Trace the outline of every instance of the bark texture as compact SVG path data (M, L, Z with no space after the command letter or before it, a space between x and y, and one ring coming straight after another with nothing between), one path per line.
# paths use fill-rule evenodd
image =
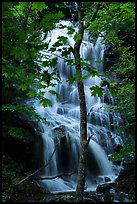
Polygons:
M79 28L78 33L81 37L82 38L75 42L74 48L74 52L73 52L75 60L76 68L76 72L81 73L81 79L80 77L77 81L79 97L80 107L80 135L81 145L79 162L78 175L77 185L76 190L76 202L83 202L84 189L85 185L86 166L87 164L88 146L90 139L89 137L87 140L87 115L86 104L84 88L84 84L82 78L82 70L80 62L80 47L82 42L84 31L88 26L89 25L89 21L86 27L85 25L84 27L83 18L84 15L82 2L77 2L78 18L78 24ZM94 20L95 19L97 14L100 7L100 3L99 5L98 3L95 11L90 21L90 22Z
M85 182L86 161L87 153L87 117L86 104L85 99L84 86L83 82L81 78L80 77L77 81L79 97L80 107L80 134L81 142L80 157L79 161L78 178L76 192L76 202L81 202L83 201L83 197ZM82 35L81 36L81 39L76 42L74 46L74 55L76 66L76 72L77 72L81 73L81 77L82 75L82 71L80 63L80 47L82 42L84 30L84 27L82 19L83 18L82 3L80 2L77 3L78 9L78 17L79 29L78 34Z

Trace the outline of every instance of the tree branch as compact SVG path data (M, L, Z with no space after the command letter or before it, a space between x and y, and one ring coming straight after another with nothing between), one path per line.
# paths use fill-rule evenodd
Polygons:
M33 2L29 2L27 3L31 5L30 6L27 12L26 13L22 26L23 29L25 30L27 26L27 23L29 15L30 14ZM26 7L27 7L27 6L26 5Z
M106 38L101 32L98 32L100 36L101 35L107 42L108 40L108 44L109 42L112 46L116 47L116 45L112 42L107 39Z
M41 167L37 170L23 179L19 182L14 185L17 186L24 182L25 181L33 176L39 172L44 168L48 166L55 152L57 147L57 142L54 149L54 150L49 159L48 162Z
M43 51L51 55L54 55L60 58L65 60L66 61L70 61L68 59L60 56L54 53L50 53L50 51L46 51L48 50L44 51L46 50ZM74 50L72 46L68 45L73 49Z
M100 3L98 3L95 11L92 16L92 17L89 21L87 25L84 26L84 30L85 29L90 26L90 22L94 21L94 19L95 19L100 8Z
M37 178L39 177L33 179L36 180L45 180L58 178L62 178L64 176L70 176L78 172L75 172L77 171L70 173L65 174L67 173L60 174L55 176L49 177L43 177Z

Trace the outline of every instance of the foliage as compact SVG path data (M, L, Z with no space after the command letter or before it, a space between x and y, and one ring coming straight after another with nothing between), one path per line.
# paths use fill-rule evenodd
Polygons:
M98 13L98 17L97 19L90 23L89 30L91 32L91 36L95 38L97 38L98 34L101 32L105 34L105 40L107 44L110 44L119 45L119 43L123 41L123 40L127 33L129 37L130 38L134 38L135 24L135 3L133 2L111 2L105 3L107 2L101 2L101 7ZM125 36L123 36L122 35L123 39L118 39L116 35L117 30L116 29L116 23L118 23L118 34L121 32L125 33ZM86 20L90 19L91 13L87 13L87 15L85 15L85 20ZM93 7L93 5L90 6ZM101 18L101 22L100 20Z
M97 96L101 97L103 96L103 88L98 86L93 86L90 88L92 92L91 93L92 97L93 96L99 95Z
M135 130L135 2L100 2L100 7L97 18L93 21L89 23L88 29L91 34L94 43L99 35L103 37L106 46L112 50L108 53L114 57L117 52L117 61L110 67L106 67L107 71L113 76L107 80L103 81L100 87L97 86L91 87L92 95L98 94L101 98L103 90L103 86L107 86L107 87L115 99L115 103L111 105L110 111L120 114L123 120L123 122L118 128L119 135L124 132L128 138L132 137L134 140ZM134 154L134 147L128 139L124 146L119 153L114 153L111 157L111 161L119 161L124 158L126 160L130 154ZM84 18L86 22L90 19L92 14L89 10L94 8L96 3L90 2L85 2L85 6L86 14ZM113 75L120 79L119 81L115 81Z
M135 147L134 146L129 144L129 141L127 141L124 145L120 151L120 153L115 153L110 156L109 159L114 162L123 161L123 160L126 161L128 159L129 155L132 155L130 154L134 155L135 153Z
M114 53L118 52L117 62L110 67L106 68L110 73L114 73L120 80L120 82L114 81L114 79L110 78L111 81L109 89L112 93L115 98L115 104L113 104L111 110L120 113L124 121L126 120L127 125L122 127L125 132L130 132L131 129L134 129L135 123L135 2L130 2L101 2L101 8L98 13L98 17L92 22L90 24L88 28L91 33L91 36L95 39L99 34L104 37L105 45L111 47L111 54L115 55ZM85 19L91 18L89 12L85 15ZM91 4L91 7L93 3L87 3ZM96 94L96 91L92 92ZM134 135L133 131L131 135ZM100 91L97 87L96 89ZM86 2L85 5L86 7Z
M42 87L45 88L49 86L55 86L52 82L53 77L59 83L59 79L56 67L57 57L51 59L47 56L47 61L42 61L43 54L38 52L49 45L41 41L46 38L47 31L53 29L56 22L64 16L58 9L63 8L64 4L58 3L50 5L43 2L33 2L32 7L30 2L3 2L2 7L2 14L3 54L2 58L3 64L3 69L2 73L3 79L4 95L7 99L8 94L12 95L12 86L16 91L17 95L16 100L20 98L31 98L38 97L44 106L51 105L51 102L45 96L44 91L35 91ZM123 117L126 118L133 128L134 124L134 83L135 65L134 44L133 44L135 36L134 27L135 29L135 21L134 2L127 2L123 3L111 2L110 3L100 2L100 8L97 16L94 21L90 22L92 16L97 4L96 2L84 2L84 19L88 25L88 29L92 37L92 41L97 38L100 33L104 36L105 44L112 46L112 52L116 51L119 52L119 58L116 64L113 67L107 68L116 73L121 79L120 83L112 82L110 88L106 82L106 85L109 90L114 92L115 94L116 101L118 101L113 108L114 111L120 112ZM72 48L68 46L63 50L58 47L63 45L67 45L68 41L66 37L60 35L57 42L49 49L52 53L57 50L61 52L62 57L67 58L70 52L74 52ZM90 73L83 76L77 73L67 81L71 84L78 78L84 79L91 75L93 76L99 76L95 69L88 65L88 59L84 60L80 59L80 65ZM96 86L91 88L92 92L92 96L98 94L101 98L103 93L102 84L101 88ZM74 34L74 30L72 27L67 27L68 30L68 34ZM81 39L80 34L75 34L73 39L76 41ZM66 60L70 66L76 65L75 64L72 59ZM27 14L28 16L25 29L22 27ZM48 67L52 67L53 71L52 73L48 73ZM59 98L58 93L54 93L50 90L50 94L54 94ZM60 25L61 29L67 28L65 25ZM55 8L52 14L52 9L49 10L50 6ZM46 68L43 73L41 70L43 66ZM118 32L116 29L116 22L118 25ZM30 13L26 12L31 7ZM130 111L126 112L127 106Z
M56 66L58 60L57 56L53 58L49 58L49 53L53 55L56 50L60 51L60 57L66 58L66 63L71 66L75 66L74 60L68 58L69 53L74 52L73 48L68 45L68 39L63 36L59 36L57 41L49 50L48 48L48 44L43 41L47 36L48 31L54 28L57 22L65 16L59 9L64 9L64 5L62 3L34 2L2 2L2 75L3 97L4 103L2 107L3 112L19 114L17 113L25 113L32 119L41 120L41 117L36 113L34 108L22 105L21 104L25 99L32 98L39 98L41 103L44 107L52 105L51 101L46 97L45 88L48 88L49 94L54 95L59 99L59 94L51 89L56 85L52 81L52 79L58 83L60 83L60 78ZM100 2L100 8L94 21L90 21L98 2L84 2L84 19L92 38L92 42L96 40L99 34L104 37L105 45L110 47L113 55L116 51L118 54L118 58L116 63L111 67L106 68L120 78L120 82L104 80L100 87L95 85L91 89L91 93L93 96L97 95L102 98L103 94L103 88L106 87L114 93L115 103L111 110L120 113L125 122L122 128L125 132L134 136L135 122L135 44L135 2ZM79 58L79 65L89 73L83 76L79 71L73 76L67 80L71 84L78 79L83 80L90 76L101 76L94 67L89 66L88 59L83 60ZM112 155L112 160L115 161L127 156L135 150L127 142L121 150L121 153ZM4 168L4 179L10 180L15 178L14 169L16 165L7 165ZM5 124L11 137L15 137L18 135L23 135L22 130ZM77 41L81 40L81 35L77 33L74 36L74 40ZM74 29L68 26L68 34L73 35L74 33ZM3 201L7 200L9 195L5 194L3 196ZM47 54L39 52L44 49L48 50ZM63 45L67 46L63 49L59 47ZM60 25L60 28L66 28L66 26ZM49 73L49 67L53 70ZM43 61L43 56L46 60ZM42 70L44 66L44 72Z
M11 118L23 114L27 115L31 120L42 120L44 123L44 119L39 116L36 112L34 108L26 105L22 105L25 99L34 98L39 97L44 106L52 105L48 99L44 98L45 92L39 92L38 90L42 88L53 86L51 79L52 77L56 76L55 69L51 75L46 70L42 74L41 70L44 67L40 65L44 62L42 62L43 54L39 52L46 47L45 43L42 42L46 37L49 30L53 29L56 23L63 17L63 13L59 11L59 7L52 15L52 10L49 9L45 2L3 2L2 5L2 80L3 102L2 109L4 117L3 125L4 131L9 137L17 138L17 139L22 141L25 138L24 129L12 124L12 120L10 124L6 117L11 116ZM6 155L3 155L3 159L2 174L3 178L2 182L3 186L3 190L2 201L4 202L9 200L11 196L15 180L19 179L20 181L22 178L22 174L25 170L21 166ZM51 59L47 58L48 62L48 66L54 67L58 59ZM59 97L56 93L50 90L50 94L55 95ZM44 65L45 69L47 67Z
M7 155L3 155L2 162L2 202L5 202L9 200L11 196L13 187L14 187L14 183L17 178L18 177L22 176L22 172L24 172L24 168L23 165L20 164L11 159L11 157Z
M24 129L23 128L11 127L8 132L8 135L11 137L16 138L22 140L23 139L25 134L24 133Z
M39 98L44 107L47 106L52 105L49 99L45 98L45 91L37 91L42 88L47 87L53 86L52 81L53 76L55 81L59 79L56 76L55 69L53 69L53 72L49 74L49 72L45 70L44 72L41 71L43 67L42 65L41 67L43 55L40 51L45 48L45 44L43 41L47 34L49 30L54 28L55 24L64 16L62 12L58 8L54 14L49 9L45 2L2 2L2 50L3 48L2 57L2 70L3 102L2 109L4 117L4 122L3 120L4 127L7 132L8 136L17 138L22 140L24 135L23 130L15 126L10 125L7 121L5 117L8 117L9 112L14 118L14 113L18 116L21 114L25 114L32 120L40 120L45 121L36 112L34 108L27 105L23 105L25 99L34 98ZM48 66L44 65L45 68L50 66L54 67L57 62L57 58L48 59ZM49 94L55 95L59 98L58 94L50 90Z
M30 2L4 2L2 5L3 12L2 15L3 23L2 21L3 33L3 55L2 59L3 65L3 69L2 74L3 78L4 96L8 91L10 94L11 87L15 87L16 91L17 92L25 98L29 98L38 97L36 89L39 89L38 81L46 82L49 87L50 78L56 73L54 71L52 76L50 73L49 75L47 71L43 73L40 72L42 68L39 62L37 64L38 58L41 62L43 55L39 52L45 47L45 43L43 43L42 38L46 36L48 30L53 29L55 24L63 17L63 14L59 11L53 15L52 13L48 11L48 6L43 2L35 2L31 4ZM56 62L54 57L52 60L48 59L49 65L54 67ZM42 12L46 12L42 18L41 19ZM42 36L42 32L44 32L44 36Z
M41 104L45 107L48 106L52 106L52 103L49 99L45 98L40 100Z
M40 116L40 115L36 113L34 108L33 107L29 107L24 105L18 105L8 104L4 104L6 105L2 105L2 111L6 112L17 113L15 114L20 113L24 113L30 117L33 118L37 119L39 122L39 120L43 120Z

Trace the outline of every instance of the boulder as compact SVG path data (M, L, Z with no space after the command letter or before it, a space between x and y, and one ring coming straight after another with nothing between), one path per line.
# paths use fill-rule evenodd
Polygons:
M108 193L111 187L109 184L101 184L103 185L98 185L96 189L97 192L106 192L107 191Z
M122 145L118 144L117 143L114 147L114 153L120 153L121 148L122 150Z

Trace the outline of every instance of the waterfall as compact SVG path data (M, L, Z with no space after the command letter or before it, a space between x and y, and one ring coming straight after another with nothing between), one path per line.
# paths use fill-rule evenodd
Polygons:
M44 163L49 163L40 176L47 178L40 181L40 185L46 187L50 192L71 191L76 189L78 165L80 145L80 111L77 86L75 82L71 85L67 82L68 78L74 76L76 67L68 65L64 59L58 57L57 67L61 79L61 83L57 83L55 87L44 89L45 93L45 97L50 99L52 103L52 107L43 107L37 99L34 103L34 106L36 110L42 117L46 119L47 123L40 122L41 130L41 134L43 139L44 151ZM123 145L123 141L119 136L117 132L117 124L121 121L121 117L104 110L104 109L100 107L109 108L109 102L106 103L106 96L111 103L113 99L108 89L104 94L101 100L97 95L92 97L90 87L96 85L100 86L102 79L100 76L90 76L84 80L88 123L88 137L92 135L92 139L90 141L88 149L88 163L86 179L86 190L93 190L99 182L104 182L104 177L107 176L112 180L115 178L115 174L112 168L112 163L109 161L107 156L113 152L113 146L115 142L119 143ZM88 62L91 67L95 67L97 71L103 73L103 62L97 62L97 60L103 60L103 56L105 47L100 36L98 38L95 45L91 42L89 33L85 31L83 40L81 45L80 52L82 58L85 59L90 57L92 59ZM57 37L64 36L68 38L68 44L64 46L71 45L73 48L75 42L73 38L75 34L68 34L68 29L65 27L60 29L59 24L69 26L76 30L78 29L70 21L60 21L54 30L50 31L45 42L49 44L48 50L57 41ZM60 100L53 95L47 92L48 89L56 91L60 96ZM53 68L49 67L47 68L43 68L42 71L47 70L50 72ZM60 52L55 50L54 54L60 56ZM41 53L47 55L47 50L42 50ZM67 59L73 59L73 55L71 53ZM83 74L87 73L84 69ZM49 159L53 153L52 159ZM59 49L63 49L62 45ZM50 58L54 58L53 54ZM112 122L114 123L112 128ZM53 155L54 149L55 153Z

